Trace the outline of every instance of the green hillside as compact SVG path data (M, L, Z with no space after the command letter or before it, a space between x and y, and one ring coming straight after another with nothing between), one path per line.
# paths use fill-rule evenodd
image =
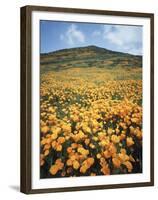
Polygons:
M138 67L142 67L142 56L138 56L132 55L125 53L117 52L95 46L86 46L88 47L84 47L65 49L56 51L44 54L41 54L40 59L41 68L41 72L46 71L55 70L55 71L72 68L79 67L91 67L108 68L108 69L116 67L132 67L136 68Z

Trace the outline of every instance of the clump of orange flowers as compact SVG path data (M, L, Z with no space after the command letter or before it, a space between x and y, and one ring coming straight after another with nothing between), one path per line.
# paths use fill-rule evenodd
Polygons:
M57 159L55 162L55 164L51 166L49 170L50 174L55 175L58 171L62 169L64 165L64 163L62 163L61 159Z

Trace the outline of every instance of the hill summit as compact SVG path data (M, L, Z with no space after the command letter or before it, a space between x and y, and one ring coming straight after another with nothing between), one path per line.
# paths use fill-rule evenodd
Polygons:
M74 48L64 49L48 53L44 53L40 55L40 59L41 69L43 71L55 70L59 70L77 67L98 67L103 68L103 67L107 68L120 67L142 67L142 56L137 56L125 53L119 52L114 51L99 47L92 45L90 46L82 47L78 47Z

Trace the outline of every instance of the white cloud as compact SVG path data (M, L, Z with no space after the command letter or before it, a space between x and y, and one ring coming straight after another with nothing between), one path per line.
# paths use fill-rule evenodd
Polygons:
M64 40L64 35L62 33L60 36L60 40Z
M116 49L120 49L120 51L125 51L129 53L136 54L142 54L142 31L140 27L132 26L114 25L112 26L106 25L104 26L103 27L103 38L109 42L110 43L114 45L116 45Z
M92 36L96 37L101 35L101 31L95 30L96 31L92 32Z
M68 28L65 34L61 34L60 37L60 39L65 41L66 42L71 46L75 45L76 44L84 43L85 41L85 36L82 31L80 31L76 25L72 24L68 27Z
M104 38L109 40L111 43L122 46L123 44L123 40L122 40L117 36L114 34L116 33L110 32L108 33L105 35L104 34Z

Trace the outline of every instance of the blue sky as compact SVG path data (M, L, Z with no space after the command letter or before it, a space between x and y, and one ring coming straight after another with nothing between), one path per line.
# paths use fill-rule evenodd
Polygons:
M40 52L45 53L67 48L87 46L90 45L94 45L112 50L117 51L124 52L137 55L142 55L142 34L143 28L140 26L116 25L102 24L86 23L66 22L44 21L40 21Z

